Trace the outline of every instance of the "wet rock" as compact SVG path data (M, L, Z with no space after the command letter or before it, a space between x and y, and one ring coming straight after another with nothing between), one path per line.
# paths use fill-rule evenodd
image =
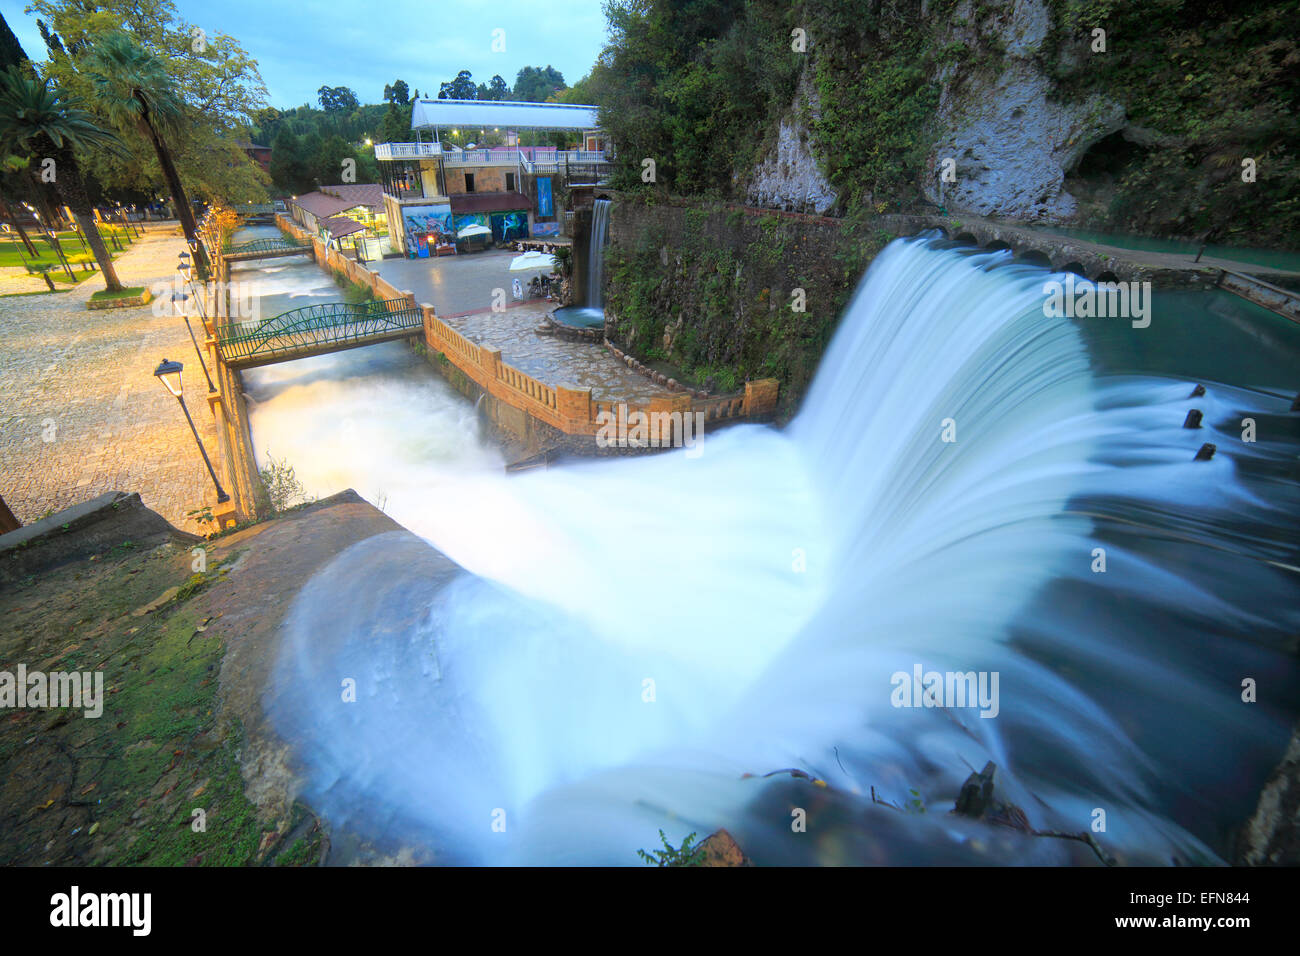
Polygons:
M720 829L701 843L700 848L706 851L701 866L718 867L744 867L753 866L752 862L747 858L735 840L726 829Z
M1247 865L1300 865L1300 725L1293 733L1288 749L1261 792L1255 812L1247 822L1237 841L1236 863Z
M997 765L988 761L980 773L972 772L963 785L956 799L953 812L958 815L1027 832L1033 830L1024 811L1016 805L999 801L994 796L994 777Z

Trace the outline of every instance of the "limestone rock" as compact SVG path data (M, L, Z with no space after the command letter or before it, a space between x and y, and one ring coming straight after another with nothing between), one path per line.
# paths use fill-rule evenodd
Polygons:
M810 134L801 116L817 117L819 110L818 96L812 84L806 78L800 83L790 115L780 122L774 150L755 168L746 192L747 202L752 205L801 212L824 214L836 203L838 196L818 165L809 142Z
M1076 201L1064 188L1065 177L1094 143L1126 126L1124 106L1095 95L1081 102L1063 102L1054 95L1054 84L1037 57L1049 30L1051 14L1046 0L1018 0L983 22L984 35L980 35L972 3L967 0L955 11L949 33L939 41L962 43L973 49L991 40L1006 49L995 70L978 70L955 83L962 62L948 67L936 78L943 88L937 118L941 132L930 152L923 190L928 199L953 211L1019 219L1054 221L1070 218L1076 212ZM942 181L946 160L955 163L956 182Z

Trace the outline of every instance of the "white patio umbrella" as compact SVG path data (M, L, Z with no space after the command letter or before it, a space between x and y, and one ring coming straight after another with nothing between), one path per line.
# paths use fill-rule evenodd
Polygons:
M555 256L535 251L530 251L512 259L509 271L527 271L552 270L555 265Z
M473 223L458 231L457 236L462 239L484 235L491 236L491 228L480 224Z

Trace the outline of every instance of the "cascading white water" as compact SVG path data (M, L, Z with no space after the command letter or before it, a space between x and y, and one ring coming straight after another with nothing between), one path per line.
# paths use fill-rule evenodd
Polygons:
M592 309L603 309L603 295L602 291L604 247L607 239L609 215L611 204L611 200L595 199L593 207L589 244L586 298L585 307Z
M1260 533L1300 500L1293 480L1274 479L1266 500L1237 474L1241 465L1295 455L1284 442L1251 447L1198 464L1190 459L1206 433L1182 430L1188 386L1156 378L1095 379L1078 326L1042 313L1042 270L900 240L877 257L853 301L798 417L785 432L745 425L707 436L702 454L585 463L508 478L453 419L397 395L363 455L320 454L302 422L320 395L278 420L280 451L319 494L339 489L348 458L388 472L387 511L467 570L447 570L401 534L361 541L320 573L294 603L268 708L308 772L310 800L337 824L434 848L434 858L470 862L632 862L661 826L674 837L727 825L759 861L894 862L987 859L1065 861L1067 849L1056 840L990 850L990 835L932 813L900 827L892 810L855 824L872 806L853 793L949 802L969 770L996 761L999 794L1018 803L1038 828L1087 831L1098 807L1108 812L1107 846L1130 861L1205 860L1282 748L1292 703L1243 706L1239 678L1266 675L1277 689L1297 685L1283 645L1297 624L1290 546ZM998 673L999 711L897 707L890 675L922 670ZM789 800L745 775L794 766L828 780L838 839L792 839ZM1202 401L1207 423L1280 413L1286 403L1261 392L1218 386ZM252 373L258 447L280 400ZM442 437L437 456L410 456L400 437L433 427ZM355 677L361 701L341 707L338 681Z

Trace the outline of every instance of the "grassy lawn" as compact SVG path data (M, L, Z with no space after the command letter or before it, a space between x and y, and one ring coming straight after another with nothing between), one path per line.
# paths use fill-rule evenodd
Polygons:
M29 231L29 236L39 255L34 261L28 254L20 239L15 235L7 235L0 239L0 266L51 265L57 268L61 266L60 260L44 235L39 235ZM65 231L57 234L64 255L70 263L93 262L95 258L88 248L83 248L82 242L75 231ZM115 257L121 253L114 245L113 236L124 249L130 246L132 235L121 227L101 225L99 231L111 255Z
M129 287L118 291L111 291L106 289L95 292L90 297L92 301L111 299L118 299L142 295L144 291L144 287Z
M12 293L0 293L0 297L19 297L26 296L47 295L52 293L47 289L42 289L33 291ZM71 285L67 288L55 288L54 293L62 293L72 291Z

